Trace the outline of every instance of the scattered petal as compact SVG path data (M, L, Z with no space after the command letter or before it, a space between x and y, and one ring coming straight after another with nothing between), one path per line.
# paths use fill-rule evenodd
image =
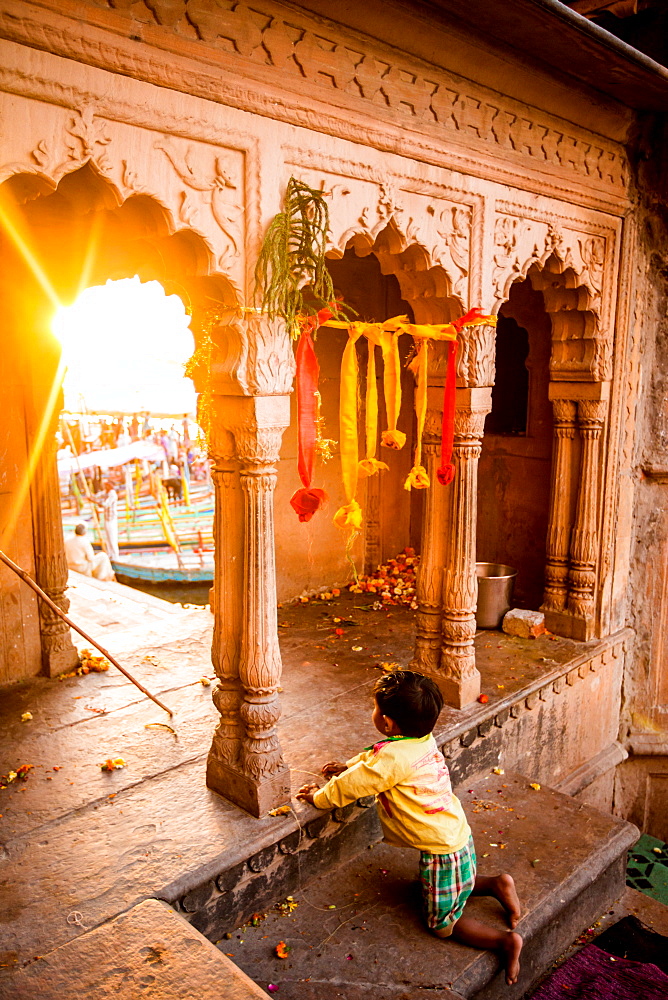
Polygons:
M106 771L112 771L116 769L121 769L127 765L124 759L120 757L112 759L110 758L100 765L101 770Z
M30 721L33 719L32 713L29 711L25 711L21 716L21 722L25 722Z
M275 954L277 958L282 959L287 959L288 956L291 949L284 941L280 941L275 947Z
M503 775L505 772L503 768L499 767L495 767L492 769L495 774L499 775Z
M267 987L268 990L273 993L279 990L279 986L275 984L271 983L269 983Z
M530 783L529 787L536 791L541 790L541 786L539 783L535 782L536 783Z
M539 860L541 859L534 859L530 862L531 864L531 866L535 868L539 864Z
M483 693L477 697L478 702L482 704L486 704L489 700L488 695L487 695Z
M275 817L289 814L291 811L291 806L286 804L278 807L269 811L269 815Z
M352 651L362 651L363 647L361 646L353 646L352 649Z
M200 679L200 684L204 687L209 687L211 682L209 678L203 675Z

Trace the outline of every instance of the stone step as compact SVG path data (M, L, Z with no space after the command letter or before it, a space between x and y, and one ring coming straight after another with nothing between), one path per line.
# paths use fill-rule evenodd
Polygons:
M416 852L398 849L376 842L352 858L313 878L304 852L297 886L290 892L298 906L271 907L252 924L239 928L218 943L219 948L265 990L272 983L280 1000L312 1000L325 996L334 1000L416 1000L417 996L477 998L520 998L564 949L624 892L626 853L638 837L637 828L546 787L534 789L527 778L516 774L489 774L458 789L473 828L480 874L492 875L506 870L514 876L524 911L518 929L525 939L520 981L508 988L497 955L431 937L420 922ZM470 913L499 928L506 927L503 911L495 899L472 898ZM275 947L281 940L291 948L287 959L276 958ZM276 878L277 890L286 885Z
M9 991L3 996L17 1000L112 1000L133 1000L145 996L158 1000L266 1000L267 994L187 922L162 901L148 899L103 925L63 945L24 968L4 985Z

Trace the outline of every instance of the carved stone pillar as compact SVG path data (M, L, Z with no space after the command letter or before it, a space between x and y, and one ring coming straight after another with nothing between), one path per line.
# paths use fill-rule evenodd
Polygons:
M59 481L57 472L55 430L47 431L42 449L36 462L31 491L33 514L36 578L38 584L58 607L67 613L70 603L65 594L68 582L68 570L64 549ZM41 599L39 603L42 658L42 672L51 677L74 668L78 662L78 653L72 641L70 629Z
M485 416L491 411L491 387L457 389L453 459L457 471L452 482L446 489L447 499L446 538L443 583L443 597L442 644L439 683L447 703L460 708L475 700L480 692L480 675L475 665L474 637L476 632L475 613L477 602L476 554L477 476Z
M553 456L553 490L548 538L548 561L546 570L545 619L547 628L557 634L584 641L593 637L596 631L595 612L598 554L598 486L601 472L600 443L606 415L609 386L608 382L554 383L550 384L550 395L554 403L555 420L562 424L561 432L555 422L555 452ZM574 437L576 429L580 444L578 468ZM574 485L577 484L577 495L573 504ZM568 534L568 549L566 554L565 547Z
M553 399L554 419L550 507L546 548L546 557L544 602L541 609L545 612L562 611L566 605L568 590L568 571L571 524L571 494L575 471L573 465L573 449L575 434L577 405L573 400Z
M217 563L232 551L239 565L228 572L218 567L214 592L219 683L214 692L214 700L224 713L209 756L206 784L256 816L290 800L290 779L275 729L280 713L277 693L282 669L277 630L273 503L281 436L289 421L289 400L288 396L256 397L218 399L213 423L226 424L234 436L235 458L216 459L217 517L225 522L215 528L226 549L216 553ZM231 613L231 621L219 620L225 613L226 603ZM232 596L222 592L233 587Z
M442 390L430 388L428 392L428 407L423 436L423 456L431 487L424 491L424 501L421 542L421 559L417 574L416 591L418 606L416 617L416 637L414 657L411 663L411 669L428 674L438 674L440 667L442 634L442 585L445 554L445 530L448 487L441 486L438 481L437 470L440 463L440 441L442 421Z
M579 486L574 527L571 535L568 608L569 613L582 621L577 638L591 638L593 634L598 546L598 491L600 442L608 403L604 400L579 400L577 417L579 433L582 443Z
M214 735L207 766L207 784L214 789L222 789L229 772L238 768L244 729L240 714L243 692L239 676L240 646L243 616L244 514L239 465L236 459L232 433L217 426L209 435L209 450L214 464L212 473L215 502L214 523L215 577L211 595L211 608L214 615L214 627L212 647L212 662L218 679L213 689L212 698L221 718Z

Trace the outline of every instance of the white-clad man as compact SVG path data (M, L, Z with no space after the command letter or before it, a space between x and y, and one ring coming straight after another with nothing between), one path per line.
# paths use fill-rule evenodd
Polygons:
M111 560L117 560L119 557L118 538L118 520L117 516L118 496L116 491L110 481L106 480L103 485L105 495L103 501L95 500L95 503L102 509L104 517L104 530L107 553Z
M94 577L102 581L115 580L115 576L108 556L103 552L96 554L86 534L86 526L82 522L75 527L74 533L65 540L65 551L68 568L89 577Z

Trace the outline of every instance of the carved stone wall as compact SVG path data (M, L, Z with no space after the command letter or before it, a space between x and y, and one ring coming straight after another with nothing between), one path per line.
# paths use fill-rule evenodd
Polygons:
M640 356L628 307L632 253L621 223L629 209L626 155L615 139L587 130L571 104L566 117L550 115L456 75L444 65L430 64L288 5L262 0L259 8L226 0L66 0L0 0L0 180L20 204L30 205L84 169L90 186L78 188L104 200L96 209L151 228L146 244L176 239L190 267L186 288L195 290L198 331L210 337L195 374L201 398L286 397L293 378L292 350L283 330L252 313L253 267L262 234L281 205L285 183L293 173L325 192L331 209L330 253L340 257L351 242L360 254L375 253L385 274L395 275L419 322L443 322L474 306L497 313L515 280L526 277L542 292L552 323L551 383L563 388L563 445L567 452L571 418L585 446L575 480L581 488L572 522L566 525L557 495L550 558L560 611L588 622L590 633L616 630L623 624L626 564L622 550L631 537L615 533L616 511L631 501L619 474L634 439L634 387L624 373ZM215 650L220 759L248 777L278 776L273 795L285 794L285 779L274 734L278 661L268 608L274 598L258 578L273 571L266 537L276 476L286 495L299 484L293 457L273 466L279 443L265 458L260 434L244 449L244 427L234 427L231 452L212 439L219 522L227 510L244 529L244 582L217 572ZM471 564L475 557L469 532L451 559L466 570L441 582L436 564L425 575L422 630L429 657L439 645L457 682L467 678L469 697L478 683L470 656L473 621ZM494 379L493 330L482 326L463 339L457 371L459 394L488 393ZM458 413L456 457L465 487L459 505L471 522L477 457L485 419L482 405ZM330 564L315 552L311 572L314 585L329 583ZM426 457L434 467L438 405L432 407ZM286 503L276 513L277 536L295 516ZM257 600L261 613L239 603L240 586ZM266 637L265 657L258 667L254 657L259 633ZM429 518L445 517L439 498L431 497ZM295 566L305 559L306 543L290 552ZM222 538L217 527L220 551L239 542ZM470 76L476 77L474 48L470 49ZM443 373L434 356L434 387ZM229 633L229 621L240 626L237 639Z

